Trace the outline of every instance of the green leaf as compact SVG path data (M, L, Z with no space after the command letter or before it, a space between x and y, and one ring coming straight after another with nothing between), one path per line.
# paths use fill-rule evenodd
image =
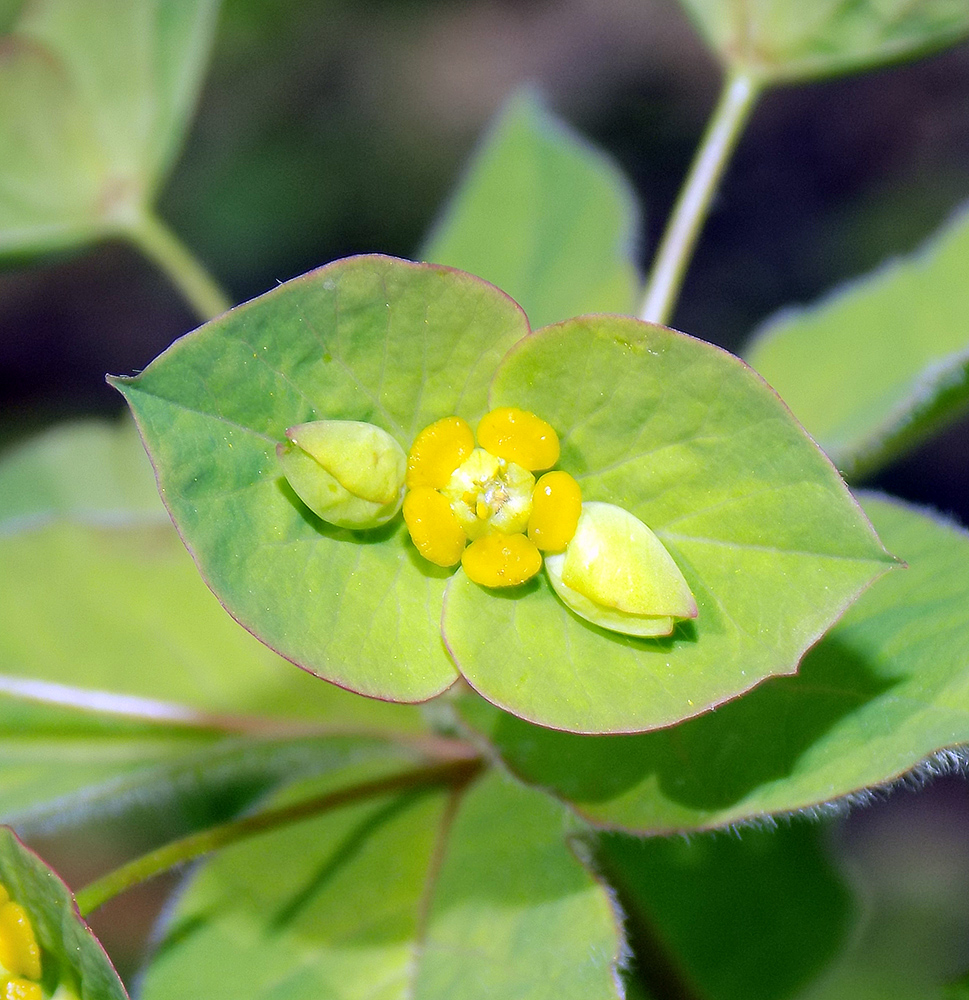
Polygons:
M131 405L157 470L163 496L203 575L229 612L277 651L323 677L367 695L412 702L427 699L451 685L457 675L440 639L439 616L447 574L418 557L399 518L367 534L326 525L305 508L282 479L275 450L287 427L317 419L334 418L372 422L390 433L406 450L418 431L440 417L457 413L475 425L486 409L488 382L500 358L529 328L516 303L483 281L448 269L372 256L338 262L290 282L180 340L136 378L115 380Z
M969 740L969 627L964 610L969 604L969 535L952 525L887 500L869 496L864 507L884 540L909 566L874 584L805 658L796 677L773 679L744 697L670 729L645 735L606 738L558 733L537 728L469 696L461 705L462 716L489 738L511 768L528 782L549 788L598 825L654 833L722 826L754 817L810 808L895 779L928 757Z
M689 994L711 1000L772 1000L793 995L840 955L856 923L858 904L825 850L828 831L816 824L797 822L770 830L744 830L741 834L639 839L617 834L602 836L595 849L596 866L616 892L626 920L634 972L660 995L670 973L691 986Z
M144 976L143 1000L188 996L231 996L247 1000L371 997L455 1000L482 998L616 998L615 969L619 947L618 929L605 890L579 865L566 846L564 809L545 797L493 772L458 799L439 792L408 793L362 803L229 847L202 868L184 893L160 949Z
M611 502L634 513L662 540L686 578L700 609L695 621L681 622L670 639L641 639L605 631L566 611L543 576L532 581L521 595L497 598L459 573L451 581L445 601L444 635L460 670L478 692L497 705L542 725L580 732L632 732L668 725L730 699L770 676L793 673L803 653L829 628L855 596L889 566L890 558L830 464L806 436L771 390L737 359L712 346L670 330L618 317L591 317L540 330L511 352L499 369L492 388L491 404L520 406L542 415L558 431L562 444L560 466L578 478L585 501Z
M508 292L523 306L534 328L590 312L634 313L639 285L633 248L638 235L638 206L630 184L610 160L551 113L527 90L513 97L492 127L442 218L437 222L421 258L463 269L486 279Z
M969 33L969 10L963 0L882 0L876 3L847 0L811 0L810 4L793 0L680 0L712 48L726 65L754 75L766 83L781 83L843 73L917 55L956 42Z
M216 19L218 0L134 0L120 5L112 0L53 0L40 4L26 4L9 34L3 37L4 58L0 66L0 252L27 252L74 244L134 227L144 214L181 141L198 89Z
M42 860L23 846L9 828L0 827L0 881L8 890L12 899L27 911L42 952L43 984L48 996L60 982L81 1000L127 1000L128 995L103 949L77 912L70 890Z
M95 420L79 421L59 425L4 453L0 458L0 534L23 530L54 519L66 519L108 527L168 523L168 517L159 499L152 471L133 421L127 418L114 425Z
M964 212L916 255L887 265L808 309L780 314L760 330L747 353L749 362L775 387L801 421L842 470L855 477L871 472L917 443L969 406L969 213Z

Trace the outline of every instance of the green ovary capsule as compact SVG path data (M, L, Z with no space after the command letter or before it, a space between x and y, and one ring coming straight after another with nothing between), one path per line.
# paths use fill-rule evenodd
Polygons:
M357 421L323 420L294 426L286 430L287 443L277 444L277 454L287 480L302 501L323 520L340 527L361 530L379 527L396 515L403 500L407 467L407 457L400 445L387 432L372 424Z
M564 603L578 615L603 628L635 636L662 636L672 633L677 620L697 617L697 606L694 597L676 564L656 535L641 521L628 511L610 504L590 502L583 504L575 534L562 554L546 556L545 564L551 584Z

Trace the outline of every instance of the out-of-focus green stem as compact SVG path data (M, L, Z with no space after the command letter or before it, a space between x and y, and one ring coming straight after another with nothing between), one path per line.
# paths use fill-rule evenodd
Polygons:
M760 92L760 84L749 74L734 71L728 77L669 221L655 258L648 280L640 316L644 321L666 324L671 316L700 231L708 213L717 186Z
M119 867L84 887L75 894L75 901L82 915L86 915L125 890L166 870L248 837L305 819L315 817L334 809L373 797L441 786L459 788L471 781L485 765L479 757L470 757L422 767L340 789L285 806L260 812L207 829L172 842Z
M210 274L179 239L157 216L146 211L139 216L137 222L123 229L122 234L164 271L202 321L207 321L227 311L233 303Z

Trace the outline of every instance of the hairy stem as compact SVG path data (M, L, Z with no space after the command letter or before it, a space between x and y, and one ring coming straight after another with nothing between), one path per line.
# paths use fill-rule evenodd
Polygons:
M670 319L699 234L721 177L760 92L760 86L754 78L742 72L733 72L726 80L718 102L699 146L686 181L676 203L654 260L647 284L640 316L645 321L664 324Z
M157 216L147 211L142 214L137 223L124 229L122 234L132 242L164 272L181 293L202 321L208 321L231 308L232 302L205 268L179 239Z
M164 871L251 836L306 819L315 817L340 807L378 796L443 786L462 787L474 778L484 765L480 758L465 758L422 767L340 789L285 806L266 810L198 832L167 844L117 868L79 890L74 897L81 914L85 916L121 892Z

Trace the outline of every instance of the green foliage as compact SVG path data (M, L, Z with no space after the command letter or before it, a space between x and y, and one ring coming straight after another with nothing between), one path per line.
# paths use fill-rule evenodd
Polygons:
M614 833L600 838L596 856L597 865L616 889L642 974L654 988L659 986L669 954L675 955L683 971L678 975L689 984L694 994L713 1000L766 1000L791 995L839 955L860 915L845 880L834 870L817 826L802 821L770 830L748 830L740 837L721 834L696 837L639 839Z
M461 714L487 737L516 774L563 797L597 825L653 833L719 826L768 814L796 811L893 780L934 752L969 741L969 625L965 612L969 595L969 538L963 530L894 502L870 496L864 506L884 541L909 565L874 584L802 661L796 677L774 679L742 698L672 728L644 735L613 738L580 736L539 729L470 697L461 702Z
M969 405L969 218L964 212L916 256L891 263L808 309L783 313L763 326L747 353L750 363L776 388L800 420L841 469L851 476L861 476L915 445Z
M950 44L969 34L969 9L959 0L885 0L859 3L852 0L813 0L808 4L787 0L682 0L683 5L726 66L770 83L782 83L841 73L911 56Z
M120 866L76 891L84 913L136 882L198 858L143 970L143 998L551 998L757 1000L964 996L966 988L915 893L894 926L885 895L868 894L831 864L829 828L805 820L915 772L951 765L969 738L969 537L961 526L882 495L851 496L834 465L856 477L876 471L966 408L967 220L960 216L919 256L888 266L813 307L772 319L750 347L753 367L690 336L633 319L638 281L632 254L638 210L618 169L526 94L507 104L425 247L426 265L371 254L329 264L230 311L184 337L136 377L111 379L129 401L156 477L131 422L64 424L0 457L0 818L25 836L118 837ZM585 500L616 504L648 524L685 577L700 610L666 639L641 639L602 630L568 611L541 574L518 588L494 592L419 557L399 517L366 532L333 527L309 511L286 480L276 451L299 424L328 419L375 424L406 451L423 426L455 413L472 423L494 406L525 407L552 423ZM152 203L189 121L215 19L216 0L58 0L0 3L0 252L24 254L125 234L159 262L204 317L223 313L223 296L152 214ZM730 123L715 115L678 213L689 236L667 239L649 286L670 309L716 183L756 94L769 85L860 68L938 47L969 32L962 0L684 2L745 98ZM0 881L27 910L43 947L45 1000L121 1000L127 995L62 882L5 827L0 832ZM369 477L342 442L330 469L356 499ZM706 831L762 823L734 838Z
M443 793L394 795L292 826L229 849L203 867L187 888L144 984L144 1000L155 1000L182 995L308 998L312 997L409 996L421 1000L487 997L618 999L615 967L620 949L617 923L605 890L577 863L565 841L564 808L494 772L457 802Z

